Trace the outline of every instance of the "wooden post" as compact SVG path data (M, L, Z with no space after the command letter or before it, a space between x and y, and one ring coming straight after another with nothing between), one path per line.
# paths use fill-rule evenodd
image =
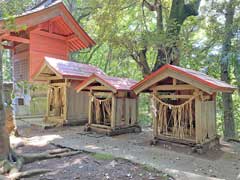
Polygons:
M130 99L129 98L125 98L125 125L128 126L129 126L130 122L131 112Z
M136 120L135 124L138 124L139 112L139 103L138 105L139 101L139 96L137 96L136 99Z
M66 123L67 119L67 116L68 118L67 113L68 102L67 99L68 99L67 96L67 88L68 84L67 83L67 79L65 79L65 85L63 89L64 91L63 95L64 93L64 100L63 104L64 110L63 109L64 115L64 120Z
M153 135L154 137L158 137L158 125L157 112L154 112L157 107L157 105L156 101L152 98L151 99L152 112L153 116ZM154 90L153 95L156 95L157 93L157 91L155 91Z
M202 141L202 117L201 119L202 111L201 100L199 96L198 95L195 99L195 122L196 126L195 124L196 138L196 143L200 143L201 145ZM194 95L195 95L199 94L199 90L197 90L199 89L195 90Z
M50 111L50 98L51 88L52 87L48 86L47 99L47 107L46 116L49 117Z
M93 104L92 99L92 89L89 94L89 107L88 112L89 110L88 115L88 124L91 125L92 123L92 102Z
M174 77L173 79L173 85L176 86L177 82L177 81Z
M111 128L114 130L116 126L116 97L113 93L112 98L112 111L111 124Z

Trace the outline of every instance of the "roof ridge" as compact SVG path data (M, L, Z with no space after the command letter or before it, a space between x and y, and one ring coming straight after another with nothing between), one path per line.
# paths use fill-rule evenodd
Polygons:
M208 77L216 80L222 82L226 84L229 84L230 86L230 84L220 79L218 79L210 75L200 71L192 69L179 66L174 65L170 65L181 69L184 69L190 71L198 73L196 74L201 74ZM231 86L233 86L232 84Z
M62 3L62 0L43 0L37 4L33 7L28 10L33 10L41 6L42 6L45 2L47 7L57 1L61 1ZM48 2L49 1L51 2Z

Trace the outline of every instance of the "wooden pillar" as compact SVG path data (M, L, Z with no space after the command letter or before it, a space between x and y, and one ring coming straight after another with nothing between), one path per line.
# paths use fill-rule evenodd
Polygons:
M64 121L67 121L67 116L68 118L67 111L68 103L67 98L68 100L67 95L67 90L68 86L67 79L65 79L65 84L63 88L64 94L63 92L64 96L64 100L63 104L64 110L63 109L64 115Z
M158 126L157 111L156 113L157 109L156 110L157 106L157 103L154 99L153 97L149 99L151 99L151 104L152 108L151 109L153 117L153 135L154 137L158 137ZM153 95L157 95L157 90L155 89L154 88L152 96Z
M131 109L130 102L131 102L129 98L126 97L125 100L125 126L129 126L130 122L131 112L132 114Z
M202 105L201 100L199 96L198 95L195 99L195 133L196 143L202 144L203 141L202 136L202 127L203 129L202 124ZM195 96L200 94L199 90L197 88L194 93Z
M92 111L92 102L93 104L92 99L92 90L89 94L89 107L88 112L89 110L88 115L88 124L91 125L92 123L92 116L93 118Z
M113 93L112 98L112 111L111 124L111 128L114 130L116 126L116 97Z
M139 96L137 96L136 99L136 124L138 124L139 114Z
M50 114L50 98L51 88L48 84L47 100L47 104L46 115L48 118Z
M153 135L154 137L158 137L158 123L157 116L157 112L155 112L156 110L156 102L152 97L151 100L152 111L153 119Z

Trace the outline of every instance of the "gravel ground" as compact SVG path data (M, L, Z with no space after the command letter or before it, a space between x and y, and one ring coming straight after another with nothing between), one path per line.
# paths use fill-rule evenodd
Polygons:
M105 153L110 154L115 157L128 159L135 163L146 164L169 174L175 178L181 180L202 180L222 179L233 180L240 179L240 143L229 143L223 142L221 146L217 147L205 154L201 155L191 153L191 149L185 146L180 146L163 143L157 146L150 146L149 143L152 137L152 132L148 129L139 134L128 134L112 137L108 137L95 134L85 134L82 127L65 127L43 130L37 127L20 128L20 133L27 137L25 144L34 146L36 143L41 147L50 143L61 146L83 151L98 153Z
M51 172L44 174L23 179L27 180L121 180L141 180L139 179L148 180L174 180L170 177L168 175L148 166L141 165L122 159L115 158L108 154L99 154L82 152L81 154L76 155L69 157L57 158L40 161L24 165L22 171L37 169L50 169ZM25 145L17 148L17 152L28 153L34 153L41 152L58 148L49 144L44 146L40 147Z

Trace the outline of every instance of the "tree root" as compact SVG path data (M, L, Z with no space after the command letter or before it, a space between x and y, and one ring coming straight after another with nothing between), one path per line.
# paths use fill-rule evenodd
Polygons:
M9 157L9 160L4 160L0 161L0 175L4 175L8 174L7 177L8 178L12 180L19 179L19 178L28 177L45 173L52 171L48 169L39 169L31 170L23 172L20 172L24 164L32 163L36 161L39 161L47 159L58 158L67 157L75 155L82 153L81 151L74 151L70 149L66 148L62 148L64 149L56 149L47 151L42 153L24 154L19 155L13 151L11 151L11 153ZM1 176L0 179L1 180Z
M238 139L231 138L226 141L231 142L233 142L240 143L240 140Z
M36 169L27 171L21 172L19 172L13 173L8 176L9 179L13 180L23 178L29 177L37 175L42 174L49 172L51 172L51 170L49 169Z
M25 164L34 162L35 161L39 161L47 159L56 158L60 158L68 156L71 156L81 153L81 151L72 151L68 149L54 149L56 150L52 150L41 153L25 154L24 154L19 157L22 157L24 161Z

